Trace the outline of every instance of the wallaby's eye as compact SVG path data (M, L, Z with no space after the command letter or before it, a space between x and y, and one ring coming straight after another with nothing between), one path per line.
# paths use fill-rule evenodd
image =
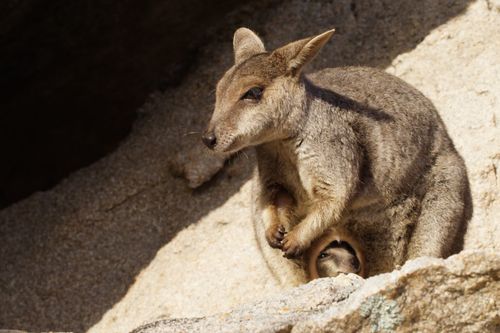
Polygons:
M243 100L251 100L258 101L261 99L263 91L263 88L259 87L254 87L250 89L240 98Z

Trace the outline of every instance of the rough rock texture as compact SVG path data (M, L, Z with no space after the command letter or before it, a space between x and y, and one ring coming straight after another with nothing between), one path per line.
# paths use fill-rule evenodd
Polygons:
M355 275L344 275L336 278L320 279L286 292L279 296L248 305L228 312L202 318L163 320L148 324L133 331L133 333L204 332L387 332L497 332L500 328L500 255L491 252L472 251L453 256L446 260L431 258L421 258L407 262L400 270L380 275L364 280Z
M250 6L227 19L227 28L200 53L197 64L177 88L154 93L141 110L132 134L113 154L74 174L50 191L38 193L0 213L0 327L37 331L43 330L103 332L126 332L157 318L201 317L228 311L237 306L282 293L284 289L270 273L259 252L250 222L250 176L254 161L251 153L243 153L227 162L227 166L211 181L195 190L190 190L183 179L173 177L169 171L172 157L199 144L199 136L190 133L202 131L211 112L215 82L232 61L231 36L236 26L243 25L256 29L272 48L288 41L336 27L338 32L309 70L330 66L360 64L385 68L411 82L429 96L437 106L469 168L474 195L475 213L467 239L467 247L499 249L499 196L496 172L500 150L498 128L500 92L499 60L500 48L498 37L500 21L498 1L411 1L371 0L313 1L293 0L259 11ZM180 166L181 171L195 170L199 181L210 178L215 170L211 167L205 178L203 164ZM489 264L472 255L471 264L477 258L477 265ZM204 161L197 152L194 160Z
M133 333L187 332L272 332L289 331L297 322L306 320L313 315L321 313L332 307L333 303L342 306L352 292L359 288L363 283L363 279L355 275L342 275L335 279L320 279L303 286L292 289L276 297L249 304L237 309L204 318L187 318L157 321L143 326L133 331Z

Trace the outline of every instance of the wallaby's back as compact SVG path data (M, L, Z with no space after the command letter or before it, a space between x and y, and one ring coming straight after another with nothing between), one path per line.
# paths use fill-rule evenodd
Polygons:
M398 192L405 192L409 188L413 187L420 177L432 163L438 153L447 152L457 154L447 133L444 125L434 106L425 96L412 86L394 76L377 69L364 67L326 68L308 76L313 84L324 89L323 93L326 101L338 105L346 115L357 132L359 141L363 146L366 154L365 171L380 191L385 192L391 196Z

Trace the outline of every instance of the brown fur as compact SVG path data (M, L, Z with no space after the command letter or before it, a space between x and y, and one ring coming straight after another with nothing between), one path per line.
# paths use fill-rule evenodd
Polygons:
M215 110L205 136L214 138L212 149L222 152L234 152L249 146L256 146L260 192L258 206L265 226L268 243L289 258L297 258L330 227L343 227L361 239L366 247L367 263L371 273L389 270L409 259L421 256L445 257L457 250L457 240L462 236L472 211L467 175L464 162L455 149L443 123L431 102L414 88L397 78L376 69L357 67L327 69L306 77L300 71L319 51L332 35L332 31L291 43L272 52L266 52L260 39L249 29L236 30L234 42L236 63L221 79L217 87ZM278 208L275 204L276 195L283 189L292 195L293 204ZM247 90L257 86L263 92L258 100L245 98Z
M305 258L307 273L309 281L320 277L335 276L341 273L354 273L364 277L366 276L366 264L363 250L360 243L345 230L337 228L328 229L321 237L314 241L306 253ZM340 241L348 243L354 251L354 255L348 251L341 248L331 248L331 243L335 241L340 242ZM320 254L326 251L329 256L320 264ZM320 265L326 266L321 270ZM352 263L355 259L356 264Z

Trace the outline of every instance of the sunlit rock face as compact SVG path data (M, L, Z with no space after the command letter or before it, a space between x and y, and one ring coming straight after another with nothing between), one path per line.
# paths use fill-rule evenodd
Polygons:
M131 133L114 152L73 174L51 190L38 193L0 212L0 326L34 331L129 332L146 323L154 323L160 318L207 317L198 324L222 325L242 313L249 314L261 304L278 304L261 327L264 332L276 327L306 331L328 328L342 332L343 316L350 318L345 325L359 324L359 331L409 330L412 322L419 331L496 331L498 302L490 299L498 289L498 258L487 251L498 251L500 235L498 221L500 217L498 183L499 156L500 46L500 15L495 1L458 1L454 2L420 1L294 1L258 6L254 3L241 7L223 20L223 28L203 35L207 45L199 49L193 64L176 86L152 93L139 111ZM431 99L439 111L458 150L466 161L473 195L474 213L465 241L466 249L479 249L485 252L464 254L445 261L427 259L409 264L401 270L365 281L350 277L316 282L296 290L284 287L268 269L255 240L251 210L253 153L246 152L224 163L207 157L198 137L212 112L215 82L232 63L232 34L237 26L246 26L257 31L270 48L335 27L338 32L311 65L309 71L329 66L366 65L382 68L415 86ZM297 313L302 295L311 295L299 321ZM427 292L436 297L436 308L425 305ZM192 319L180 319L175 322L193 327L197 325ZM290 308L285 301L290 294L299 300ZM171 174L173 164L178 174L190 178L190 183ZM455 320L461 327L444 326ZM161 322L169 327L174 330L172 322Z
M431 258L421 258L408 262L399 270L364 280L355 275L342 275L338 277L321 279L283 293L279 296L241 307L225 313L202 318L161 320L147 324L133 331L134 333L201 332L349 332L406 332L410 331L427 332L496 332L498 328L500 281L500 256L492 251L467 251L446 260Z

